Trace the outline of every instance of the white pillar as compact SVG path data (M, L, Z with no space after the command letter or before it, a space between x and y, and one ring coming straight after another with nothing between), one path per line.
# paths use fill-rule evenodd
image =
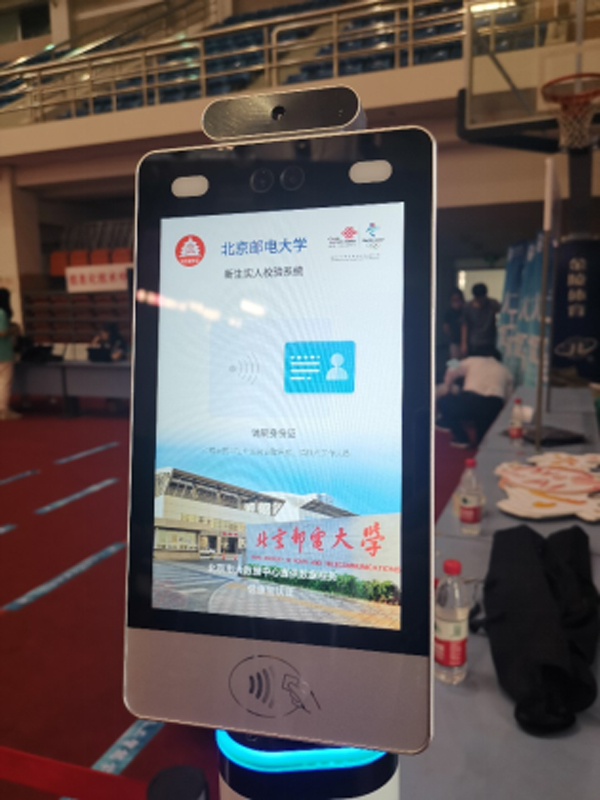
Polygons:
M52 41L56 44L69 40L71 37L70 12L68 0L50 0L50 17Z
M221 22L230 16L234 14L233 0L210 0L206 3L209 10L209 15L211 22Z
M9 289L16 322L22 322L20 276L25 275L38 275L42 273L42 261L37 198L31 192L19 189L15 183L14 167L0 167L0 252L3 256L0 260L0 286Z

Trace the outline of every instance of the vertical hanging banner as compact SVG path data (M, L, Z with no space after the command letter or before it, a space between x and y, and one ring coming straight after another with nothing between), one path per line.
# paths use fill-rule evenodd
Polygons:
M561 370L569 370L573 377L596 382L600 380L600 241L591 238L562 242L558 251L558 266L554 307L554 320L552 350L552 367Z
M549 336L549 321L552 298L552 259L549 260L545 307L545 314L541 296L542 290L542 281L544 242L544 233L540 232L535 241L528 246L526 262L523 271L516 325L515 345L514 349L518 363L518 377L516 382L521 385L533 387L537 385L541 323L544 316L546 322L545 337Z
M554 246L558 239L560 228L560 187L558 183L554 158L547 158L546 162L543 230L533 242L520 242L508 247L505 286L502 307L498 322L498 344L505 365L511 372L516 385L536 386L538 381L542 324L542 318L545 318L544 340L542 349L543 367L543 384L547 386L549 353L550 320L553 302ZM546 270L544 277L544 238L549 236ZM545 309L541 298L544 291L546 296Z
M537 379L537 370L539 351L539 336L541 313L541 282L543 251L543 233L540 233L534 242L530 243L522 276L522 281L516 327L515 348L519 362L519 383L524 386L535 386Z
M528 246L528 242L524 241L510 246L507 253L505 284L501 309L498 320L498 347L503 357L503 363L510 370L516 385L520 380L520 354L517 347L517 318L519 310L521 287Z

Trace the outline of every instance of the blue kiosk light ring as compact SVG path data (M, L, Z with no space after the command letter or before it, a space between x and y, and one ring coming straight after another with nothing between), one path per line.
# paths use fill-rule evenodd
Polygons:
M271 773L308 772L364 767L374 763L385 756L385 752L353 748L319 748L303 750L293 750L272 752L252 749L236 742L226 731L216 730L217 744L222 754L233 763L245 769L256 772Z

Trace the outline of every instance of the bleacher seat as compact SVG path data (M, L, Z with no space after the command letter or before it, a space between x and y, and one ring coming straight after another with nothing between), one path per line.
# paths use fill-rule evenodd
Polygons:
M93 265L102 265L110 263L110 251L106 248L98 248L91 251L90 256L90 263Z
M299 30L288 29L290 30L283 30L278 36L278 42L292 42L296 41L301 38Z
M189 84L183 87L184 95L184 99L187 100L198 99L201 95L201 90L199 85Z
M305 82L305 81L310 80L303 73L300 72L291 74L286 78L285 83L287 85Z
M200 50L195 42L180 41L169 44L169 51L155 57L144 80L142 75L126 74L114 80L115 96L105 95L56 106L54 119L78 117L196 99L201 96L201 77L198 66ZM275 22L247 30L230 29L236 24L288 17L295 20L298 14L340 6L344 0L309 0L305 2L231 16L212 28L215 34L205 39L203 47L206 64L206 90L208 95L219 95L246 89L257 75L262 75L261 65L265 62L264 47ZM389 49L397 40L398 33L381 32L381 26L408 19L408 11L405 7L396 12L374 8L364 16L347 23L342 28L344 35L337 46L340 53L339 74L348 75L393 68L397 58ZM460 34L462 21L426 23L426 17L443 13L450 14L462 8L462 0L448 0L442 7L438 2L415 8L415 19L421 23L414 28L414 38L419 41L434 37ZM333 77L333 66L330 59L334 47L325 44L317 52L327 60L304 65L285 80L289 84ZM460 57L462 46L460 42L415 47L414 64L429 63ZM497 50L520 49L533 46L533 29L505 36L496 36ZM139 33L131 32L90 44L80 49L82 53L91 53L123 46L141 38ZM0 109L25 95L18 91L24 80L9 74L3 81L0 75ZM278 33L278 40L284 46L310 36L317 30L315 23ZM22 63L43 64L76 52L67 48L48 49L25 59ZM518 9L498 13L495 21L499 24L513 24L518 18ZM400 51L399 66L408 65L408 53ZM478 17L478 24L489 24L490 15ZM49 75L42 75L42 82L47 83L59 79ZM399 33L401 43L408 39L408 30Z
M440 45L432 45L420 47L414 49L414 64L429 64L449 60L457 59L462 57L462 42L453 42Z
M197 60L199 57L199 49L196 47L185 46L187 47L177 49L169 53L160 55L157 59L157 63L162 64L168 64L174 62L189 60Z
M368 36L362 40L362 48L375 48L389 44L393 44L394 40L394 33L389 33L387 34L381 34L372 36Z
M69 266L85 266L89 265L89 251L81 249L77 249L69 252Z
M393 54L390 53L365 59L364 67L365 71L381 71L393 68L394 64L394 59Z
M133 260L133 252L132 248L126 247L120 247L112 250L111 257L111 262L118 264L131 263Z
M9 92L13 90L18 88L23 85L23 79L17 76L18 77L10 77L4 80L0 84L0 88L2 92Z
M344 30L358 30L384 24L392 24L394 21L394 13L388 14L364 17L359 18L350 22L346 25ZM400 19L404 20L408 18L408 13L406 9L400 9Z
M119 80L115 81L115 88L119 91L124 89L133 88L139 88L142 84L142 80L141 76L139 77L133 77Z
M122 110L142 107L144 105L142 91L137 92L117 95L116 102L117 110Z
M206 68L207 74L210 74L225 71L225 60L222 58L211 58L206 61Z
M96 97L93 102L94 114L99 114L106 113L112 111L113 103L112 98L109 96L101 97Z
M227 37L215 38L208 38L205 43L205 53L208 55L214 55L223 53L235 49L235 44L232 37L226 36Z
M317 80L333 77L333 65L327 61L326 63L308 66L302 69L312 80Z
M534 29L528 29L518 32L511 32L503 34L498 34L495 39L495 52L506 52L532 48L535 43L535 33ZM489 46L489 36L485 35L482 41L475 42L476 54L486 54ZM540 44L543 44L546 30L545 26L540 26Z
M233 45L230 49L240 49L263 45L264 41L263 30L257 31L250 31L239 34L235 34L231 39L232 45Z
M65 251L53 251L50 255L50 275L54 277L61 277L65 275L65 269L68 265L69 261L69 254Z
M359 74L363 72L364 68L362 59L349 59L341 61L339 66L341 75L348 75Z
M183 87L173 86L167 87L160 88L158 94L160 103L169 103L181 101L185 99L185 93ZM141 106L141 99L140 104Z
M51 51L44 50L40 52L29 57L26 62L26 66L38 65L49 62L56 55Z
M437 28L434 26L430 26L426 28L422 27L418 28L414 31L414 39L417 40L434 37L437 33Z
M20 93L16 94L9 95L4 97L0 96L0 108L6 107L17 101L22 99L25 97L24 93Z
M496 14L496 24L499 25L515 24L519 22L520 16L520 12L517 10L510 11L506 11Z
M456 33L463 29L463 25L462 21L456 21L451 23L444 23L438 26L438 33L441 35Z
M518 33L515 37L515 50L528 49L533 48L535 44L535 32L534 28L530 28L532 29L523 30Z

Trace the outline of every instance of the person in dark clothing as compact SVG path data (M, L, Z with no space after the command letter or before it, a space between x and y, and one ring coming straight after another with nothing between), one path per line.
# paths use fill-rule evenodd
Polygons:
M437 406L439 416L436 426L439 430L449 431L452 435L451 445L460 448L468 448L471 443L465 427L465 422L470 424L475 428L476 444L479 443L502 409L513 389L513 381L511 373L493 355L469 357L447 370L444 383L447 393L438 399ZM464 390L458 394L452 394L452 386L460 378L464 379Z
M443 329L449 348L449 355L450 359L460 359L461 355L461 338L463 317L464 301L464 296L461 290L457 288L452 293L450 297L450 307L446 310L443 320Z
M11 410L9 406L14 365L14 352L12 340L18 332L18 326L12 322L12 309L10 299L10 292L5 288L0 288L0 420L9 420L18 419L21 415Z
M102 325L102 330L92 341L92 347L96 347L105 352L107 361L118 361L125 360L127 355L127 346L119 331L117 323L107 322Z
M496 326L496 316L500 309L500 305L498 301L487 296L487 286L481 282L472 287L473 299L464 307L461 337L461 353L463 357L470 356L483 356L496 352L497 331Z

